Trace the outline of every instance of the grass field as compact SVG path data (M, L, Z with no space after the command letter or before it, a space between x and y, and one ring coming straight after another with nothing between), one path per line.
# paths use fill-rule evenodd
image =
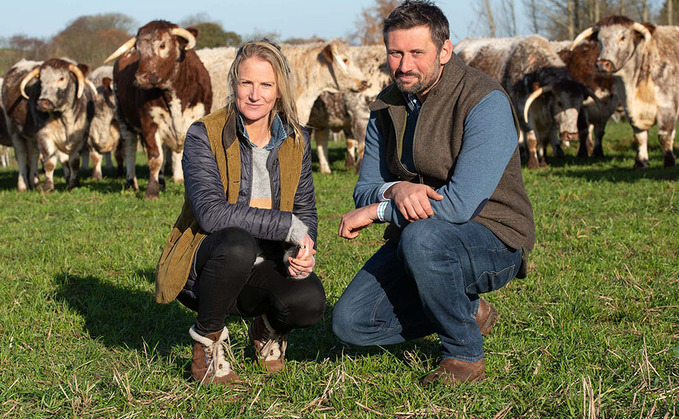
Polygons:
M474 385L421 387L421 378L436 366L439 345L435 336L388 348L358 349L343 346L331 332L330 322L333 305L362 263L381 243L382 226L373 226L351 243L336 236L340 215L352 208L351 194L357 176L343 167L341 143L332 144L333 175L315 175L320 227L317 268L328 295L324 321L313 328L294 331L289 337L287 370L275 376L264 375L253 364L253 351L247 344L246 323L236 318L227 319L242 385L234 389L202 388L187 380L192 342L187 333L195 315L176 302L164 306L154 303L154 271L159 252L181 206L184 186L170 184L159 200L145 201L142 193L122 192L123 180L83 181L83 187L68 193L62 178L57 180L56 193L16 193L16 166L0 170L0 372L0 417L415 417L674 418L679 404L679 168L664 170L655 134L651 134L651 161L648 171L633 171L632 131L627 124L611 125L606 135L606 159L579 161L570 148L565 159L551 161L551 167L523 173L535 213L537 240L528 277L485 297L500 310L500 320L485 341L488 380ZM146 187L147 172L141 166L140 187Z

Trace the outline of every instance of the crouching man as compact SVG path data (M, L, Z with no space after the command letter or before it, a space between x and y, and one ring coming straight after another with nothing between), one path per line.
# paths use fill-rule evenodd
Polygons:
M360 230L375 222L389 223L385 231L386 242L367 262L350 283L334 308L333 331L345 343L362 346L394 344L436 333L441 341L441 360L438 368L425 377L424 384L440 381L451 384L460 381L477 381L485 378L483 339L497 319L497 310L478 295L500 288L516 276L524 277L528 252L532 249L535 235L532 208L524 187L517 141L517 121L508 97L499 84L484 74L463 64L453 52L447 19L438 7L427 1L406 1L396 8L383 23L383 34L393 83L382 91L371 107L363 165L354 191L355 209L342 217L338 235L348 239L357 238Z

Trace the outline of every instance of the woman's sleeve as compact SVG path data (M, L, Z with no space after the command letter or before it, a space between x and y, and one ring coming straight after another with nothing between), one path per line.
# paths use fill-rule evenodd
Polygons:
M210 233L229 227L240 227L251 233L253 237L270 240L284 241L289 233L292 217L291 213L277 210L255 208L248 205L227 203L216 160L211 150L205 127L202 123L198 122L192 125L187 132L182 162L186 194L188 198L197 221L205 232Z

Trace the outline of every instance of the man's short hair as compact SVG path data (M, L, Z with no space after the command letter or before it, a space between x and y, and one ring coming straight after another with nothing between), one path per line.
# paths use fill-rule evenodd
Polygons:
M395 29L408 29L419 26L426 26L429 28L432 40L436 47L438 52L440 52L444 43L450 37L449 23L442 10L429 0L406 0L392 11L388 17L382 23L383 38L386 45L387 33Z

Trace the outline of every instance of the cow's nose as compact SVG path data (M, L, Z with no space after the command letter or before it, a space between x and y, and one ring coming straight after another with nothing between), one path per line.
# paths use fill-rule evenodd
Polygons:
M41 98L36 103L39 109L44 111L48 111L53 109L54 107L51 101L50 100Z
M600 72L609 73L613 72L612 71L612 63L608 60L597 60L596 63L597 67Z

